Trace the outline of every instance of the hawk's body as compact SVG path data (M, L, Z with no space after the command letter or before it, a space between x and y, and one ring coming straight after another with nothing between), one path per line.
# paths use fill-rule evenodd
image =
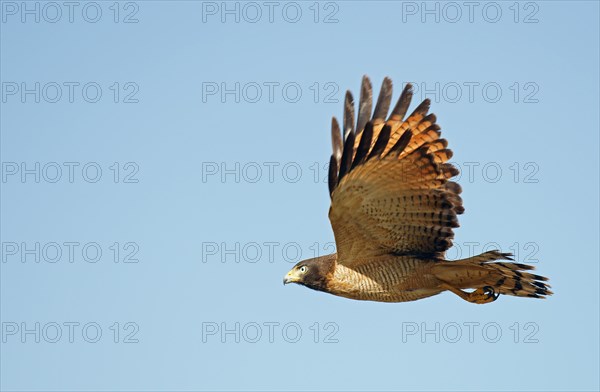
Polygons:
M385 120L391 101L391 81L386 77L372 117L372 87L366 76L362 84L357 123L354 127L354 104L350 91L346 94L343 135L336 119L332 121L333 153L330 160L329 187L332 201L329 216L334 232L338 253L300 262L288 274L285 281L299 283L314 289L353 299L387 302L400 302L420 299L449 290L469 301L479 303L491 302L498 297L493 294L506 294L539 298L551 294L543 277L523 272L534 268L525 264L492 262L501 259L510 259L510 255L494 251L459 261L444 261L444 252L452 246L453 228L458 227L457 215L463 212L460 185L449 180L459 171L447 162L452 156L445 139L441 139L435 115L428 114L429 100L423 102L404 120L412 95L410 84L405 88L389 118ZM476 289L473 293L463 292L467 288Z
M403 256L393 257L387 256L372 260L353 269L346 267L342 264L337 264L333 273L333 277L328 287L330 293L349 298L385 302L401 302L415 300L431 296L440 293L441 289L435 288L438 282L428 271L432 268L429 262L412 257Z

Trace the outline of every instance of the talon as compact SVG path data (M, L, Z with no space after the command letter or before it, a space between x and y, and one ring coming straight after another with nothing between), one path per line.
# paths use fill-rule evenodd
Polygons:
M491 286L484 286L483 289L484 293L490 298L494 295L495 291L494 290Z
M483 287L483 289L484 293L487 295L488 299L490 298L494 298L495 301L499 296L501 294L497 293L496 293L495 289L491 286L487 286Z

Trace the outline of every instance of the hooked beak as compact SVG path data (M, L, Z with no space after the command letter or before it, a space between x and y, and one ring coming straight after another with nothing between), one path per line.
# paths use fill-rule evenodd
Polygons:
M292 270L286 274L286 275L283 280L283 284L285 285L289 283L293 283L298 281L298 279L296 275L293 273L296 271Z

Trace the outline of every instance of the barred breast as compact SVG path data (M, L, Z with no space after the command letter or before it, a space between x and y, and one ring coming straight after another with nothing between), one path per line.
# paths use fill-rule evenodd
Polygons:
M367 300L385 302L400 302L416 300L440 293L442 290L437 287L439 283L436 278L428 273L433 262L412 257L400 256L388 256L366 263L362 263L353 269L340 264L336 265L332 278L327 286L331 293L348 298L359 300Z

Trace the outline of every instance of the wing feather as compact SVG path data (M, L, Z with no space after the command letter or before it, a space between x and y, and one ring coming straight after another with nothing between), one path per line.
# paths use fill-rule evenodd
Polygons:
M354 132L354 116L355 112L354 105L354 100L351 92L347 91L345 96L344 111L344 119L343 123L344 135L344 140L346 140L349 134Z
M368 154L371 147L371 143L373 135L373 124L374 123L370 122L366 124L364 131L360 134L360 141L357 148L352 165L352 169L358 165L363 163Z
M386 76L383 81L379 96L377 101L373 115L373 120L384 120L387 115L391 102L392 94L392 81Z
M342 137L338 121L334 116L332 119L332 143L333 155L338 162L341 158L343 146Z
M419 255L439 258L452 245L453 229L459 226L457 216L463 212L460 185L448 180L458 174L458 169L446 162L453 156L446 139L442 139L436 116L428 113L430 105L429 99L424 101L404 120L412 95L411 85L406 86L388 120L383 122L388 110L391 99L391 81L385 78L372 120L362 124L366 112L370 115L372 92L369 79L365 77L362 84L356 133L349 132L345 141L339 164L334 158L337 151L334 146L329 183L332 202L329 214L335 236L338 252L338 262L351 268L377 255L386 254ZM348 111L347 99L345 106L345 125Z
M328 183L330 196L337 185L339 168L339 160L334 157L336 156L332 155L330 159L329 169L328 174Z
M405 86L388 120L395 121L399 122L403 121L409 106L412 99L413 93L412 84L408 83Z
M389 141L390 136L391 132L391 126L386 124L379 133L376 141L372 148L370 153L367 159L379 158L385 149Z
M354 153L354 149L353 148L355 140L355 136L354 132L350 132L348 135L344 145L343 152L341 159L339 171L338 176L338 184L346 174L350 171L353 157Z
M372 106L372 85L369 78L365 75L362 80L358 114L358 119L356 129L356 133L359 134L362 132L366 124L371 118Z

